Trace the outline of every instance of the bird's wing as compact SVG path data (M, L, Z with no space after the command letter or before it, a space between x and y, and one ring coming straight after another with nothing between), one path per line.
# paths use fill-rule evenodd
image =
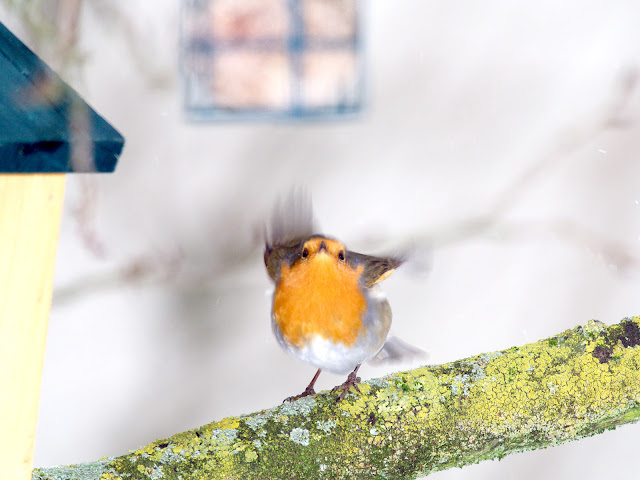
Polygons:
M347 252L347 260L354 268L360 265L364 267L362 275L362 281L367 288L385 279L392 274L395 269L403 263L403 259L395 257L382 258L361 254L354 252Z
M297 254L302 242L313 234L317 226L314 219L310 193L300 188L293 188L288 196L279 199L274 206L271 216L264 229L265 242L264 261L269 275L274 281L278 282L279 269L283 261L291 262Z
M278 245L287 245L291 243L297 243L303 239L307 238L317 231L317 226L313 214L311 198L310 194L303 189L292 189L288 196L283 198L279 198L275 204L270 218L265 227L265 241L268 247Z
M285 244L278 244L272 245L266 244L264 254L264 262L268 273L272 280L277 283L279 281L280 269L282 265L282 262L286 262L290 266L299 254L300 246L304 240L295 239Z

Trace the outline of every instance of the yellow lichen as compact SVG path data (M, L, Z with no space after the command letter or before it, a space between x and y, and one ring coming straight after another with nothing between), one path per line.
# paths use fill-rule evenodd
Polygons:
M140 449L134 452L134 455L148 454L152 454L153 453L155 449L155 445L154 444L150 444L140 448Z
M110 472L105 472L104 474L103 472L100 478L102 480L122 480L120 476L116 476L116 475Z
M238 418L234 417L230 417L225 419L224 419L215 423L215 427L218 429L228 430L229 429L234 429L238 428L239 424Z

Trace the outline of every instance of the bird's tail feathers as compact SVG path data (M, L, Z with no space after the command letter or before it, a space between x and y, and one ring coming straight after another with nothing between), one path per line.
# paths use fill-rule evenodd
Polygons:
M374 365L378 365L392 363L410 362L418 360L425 361L428 357L428 353L420 348L408 343L394 335L389 335L384 345L378 354L368 361Z

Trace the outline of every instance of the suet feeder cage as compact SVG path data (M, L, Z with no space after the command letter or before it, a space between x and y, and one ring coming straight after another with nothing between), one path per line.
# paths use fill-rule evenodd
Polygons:
M184 0L181 21L181 64L185 109L190 120L234 120L324 118L337 118L353 115L361 110L364 94L361 19L358 1L350 0Z

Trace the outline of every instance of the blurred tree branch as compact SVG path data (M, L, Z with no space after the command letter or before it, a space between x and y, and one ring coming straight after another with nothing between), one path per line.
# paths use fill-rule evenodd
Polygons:
M149 40L136 26L130 15L120 8L117 3L110 0L90 0L89 5L93 10L99 19L121 32L127 45L127 50L138 70L151 88L167 88L173 84L173 69L162 68L153 63L153 59L161 57L158 52L150 55ZM173 19L175 26L177 29L177 22ZM159 52L165 54L167 52Z
M82 63L83 58L77 48L79 24L84 0L2 0L6 7L15 13L25 28L36 51L53 63L53 69L64 77L71 67L79 67Z
M418 235L412 241L438 250L482 236L520 241L552 236L575 245L584 246L621 271L637 268L640 263L639 255L621 242L580 225L569 219L552 218L539 221L505 221L506 215L530 193L532 189L552 171L570 159L571 154L605 131L629 126L635 120L629 112L630 98L637 91L638 73L633 69L621 75L617 89L604 102L599 115L576 122L576 126L560 134L560 138L549 149L548 153L538 158L493 199L483 213L454 221ZM83 57L77 49L82 8L88 8L104 23L116 27L123 34L133 60L152 86L168 86L170 74L151 66L145 42L140 41L141 34L130 17L115 3L103 0L21 0L0 0L17 14L31 35L38 49L53 48L53 54L63 70L81 66ZM68 302L91 291L103 288L115 288L131 283L160 283L176 276L157 273L170 270L174 273L179 265L175 260L163 264L164 254L142 253L107 272L77 279L73 284L56 288L54 295L54 306L61 297ZM89 190L99 188L94 182L88 189L86 184L81 185L82 195L73 211L83 245L96 256L104 258L108 255L99 234L92 225L92 216L96 215L96 193ZM84 141L87 128L82 113L74 111L74 117L69 120L77 133L74 154L74 164L83 164L90 155L92 146ZM210 279L219 276L222 270L240 266L255 258L253 250L243 250L243 255L233 255L233 266L225 258L224 265L209 272ZM160 260L156 266L149 263L154 256ZM261 241L255 240L253 248L259 248Z
M110 27L116 26L123 36L128 48L128 52L141 73L151 86L163 89L172 83L172 71L151 65L151 60L156 55L149 55L148 40L139 32L131 18L119 8L117 2L101 0L0 0L9 10L15 13L27 31L35 51L52 64L53 68L67 80L71 69L80 69L86 56L78 47L82 8L88 8L94 12L99 22Z
M527 194L542 179L569 159L571 154L601 134L612 129L628 127L635 119L629 116L628 110L632 95L636 92L638 83L638 71L632 70L622 75L611 99L603 105L602 114L591 121L585 120L570 131L561 133L561 139L552 146L547 154L542 156L522 172L503 192L499 193L485 213L456 221L448 225L444 225L418 236L418 242L426 245L430 245L435 249L447 247L467 240L473 237L495 234L515 239L531 239L525 234L552 235L569 242L587 246L590 250L606 259L621 270L638 267L640 260L627 246L604 235L599 234L568 219L548 219L541 221L506 221L505 217Z
M633 70L625 73L619 79L618 88L614 90L612 98L604 105L602 114L591 121L587 120L579 123L572 129L561 134L561 140L551 147L550 152L540 158L529 167L496 198L492 207L490 207L486 216L492 218L499 218L509 211L540 179L543 173L548 174L550 170L557 168L570 158L569 154L582 147L589 141L611 128L620 128L629 124L630 120L625 117L625 112L628 108L631 98L638 84L638 73Z
M630 247L615 239L580 225L570 219L525 220L521 221L505 220L505 216L544 178L570 158L570 154L601 134L613 128L625 128L635 119L629 117L627 112L631 95L636 91L638 78L634 70L621 77L619 87L608 102L604 104L601 115L591 121L587 121L562 135L562 140L555 143L547 154L542 156L528 168L497 196L485 213L456 221L420 235L413 241L431 247L435 250L451 246L482 236L490 236L494 239L517 241L530 241L553 237L577 246L586 247L593 253L602 257L605 262L617 271L628 271L640 266L640 257ZM166 268L161 263L139 271L140 275L132 276L126 274L138 260L134 259L104 275L102 279L97 276L83 278L66 287L57 288L54 294L54 306L60 298L70 302L79 295L91 291L87 286L92 285L96 290L105 287L116 288L127 283L144 281L148 284L163 282L176 276L155 275ZM254 248L261 248L261 236L257 234L249 247L226 259L223 265L209 272L208 277L213 278L228 270L239 267L255 259ZM78 216L78 224L87 248L100 244L99 237L88 227L91 215ZM93 196L88 192L85 198L89 199ZM173 272L177 268L173 261ZM146 254L141 257L152 258Z
M124 285L148 285L165 283L177 276L182 264L182 255L179 250L172 251L157 251L144 254L128 260L119 267L109 271L84 276L80 282L74 282L70 285L55 288L55 294L52 306L58 306L84 297L92 293L120 288ZM94 242L93 232L89 231L83 234L88 236L86 242ZM99 242L95 248L102 248Z
M326 392L294 402L240 417L232 417L157 441L127 455L82 465L35 469L33 480L95 479L214 478L274 479L313 478L350 479L387 478L410 479L439 470L462 466L527 450L544 448L593 435L640 419L640 316L609 327L595 320L547 339L523 346L477 356L438 366L428 366L361 383L361 394L349 394L343 402L335 404L335 395Z

